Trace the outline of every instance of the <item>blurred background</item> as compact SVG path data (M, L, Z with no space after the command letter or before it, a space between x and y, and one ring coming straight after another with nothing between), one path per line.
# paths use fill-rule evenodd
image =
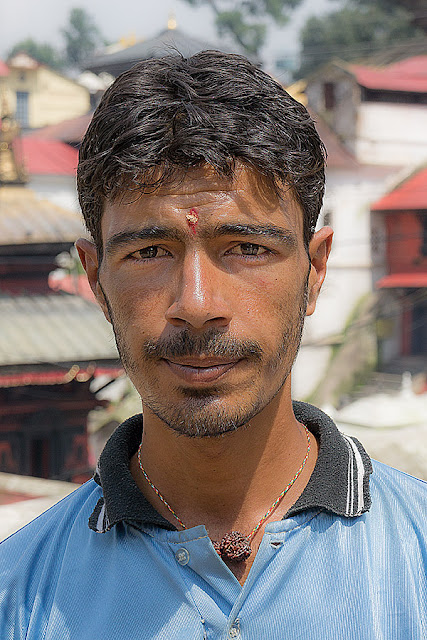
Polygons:
M187 56L207 48L244 54L270 74L309 109L328 151L326 197L318 226L331 225L336 231L328 274L315 316L308 318L293 376L293 396L324 408L344 432L358 437L373 457L427 480L427 9L424 0L244 0L123 0L107 9L103 0L86 0L83 8L71 0L16 0L0 8L0 540L90 478L105 441L120 422L141 409L141 403L119 362L111 329L95 303L72 244L83 233L75 185L79 146L97 103L114 78L138 61L178 51Z

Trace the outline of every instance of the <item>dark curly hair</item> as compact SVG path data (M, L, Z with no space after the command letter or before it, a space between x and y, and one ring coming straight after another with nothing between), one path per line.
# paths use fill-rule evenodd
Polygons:
M237 161L252 168L268 179L279 197L285 188L291 188L304 213L304 242L307 248L323 201L325 150L312 120L304 106L292 98L277 82L242 56L213 51L204 51L186 59L179 54L140 62L117 78L104 95L94 115L81 146L77 176L79 199L86 225L98 248L102 246L101 221L104 199L114 199L127 189L136 189L146 193L183 177L187 169L205 164L211 165L219 175L232 179Z

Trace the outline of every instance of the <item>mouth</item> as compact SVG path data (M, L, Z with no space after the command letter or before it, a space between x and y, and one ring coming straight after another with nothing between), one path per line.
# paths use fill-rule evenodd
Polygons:
M188 383L195 384L199 383L204 384L216 381L237 365L241 360L227 360L216 358L207 358L178 358L173 360L163 359L175 375Z

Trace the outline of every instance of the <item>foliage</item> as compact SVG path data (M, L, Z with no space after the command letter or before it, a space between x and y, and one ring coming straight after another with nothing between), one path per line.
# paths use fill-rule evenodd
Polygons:
M30 37L15 44L8 54L9 58L20 52L25 52L40 63L60 71L64 65L64 60L62 56L54 47L47 43L39 43Z
M9 52L7 57L11 57L22 50L39 62L57 70L61 70L66 67L83 69L86 61L98 46L105 43L98 28L90 15L83 8L72 8L70 12L67 26L61 30L65 43L65 54L61 53L50 44L37 42L32 38L28 38L15 44Z
M92 18L83 8L74 8L70 10L69 19L69 23L67 27L61 30L65 40L65 48L67 61L70 66L81 68L84 66L84 62L92 55L96 48L103 40L99 30Z
M387 46L421 35L422 31L413 24L413 16L398 3L391 0L383 0L375 4L369 3L365 0L349 0L343 7L322 17L310 17L301 31L301 65L295 76L299 78L307 75L329 60L335 58L346 60L360 59L371 55Z
M392 11L399 8L406 10L410 14L412 23L422 27L424 24L424 30L427 30L426 11L426 7L425 0L376 0L376 6L377 6L385 11ZM355 4L363 6L368 6L372 4L372 0L354 0Z
M288 20L290 11L298 6L302 0L185 0L193 6L208 5L214 12L217 29L220 36L231 36L243 49L247 54L257 56L266 39L268 22L283 26Z

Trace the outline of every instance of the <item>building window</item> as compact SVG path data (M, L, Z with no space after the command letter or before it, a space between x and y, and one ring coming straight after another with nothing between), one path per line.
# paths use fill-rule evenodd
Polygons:
M25 127L29 126L29 117L28 108L29 96L28 92L22 91L16 91L16 119L21 126Z
M335 87L334 83L330 82L325 82L323 86L324 94L324 108L327 110L333 109L336 103L335 96Z

